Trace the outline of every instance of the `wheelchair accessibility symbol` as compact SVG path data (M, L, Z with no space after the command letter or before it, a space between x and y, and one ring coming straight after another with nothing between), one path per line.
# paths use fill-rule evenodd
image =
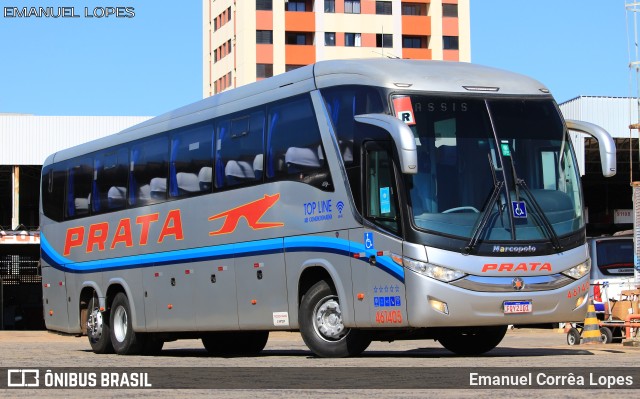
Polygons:
M370 233L364 233L364 237L365 249L372 249L374 248L373 237L373 233L369 232Z
M516 218L527 218L527 216L526 205L524 201L512 201L512 208L513 216Z

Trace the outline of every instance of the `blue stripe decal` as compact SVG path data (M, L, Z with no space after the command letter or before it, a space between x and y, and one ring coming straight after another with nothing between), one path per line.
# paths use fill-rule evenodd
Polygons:
M75 262L62 256L54 250L44 235L40 235L42 258L51 266L61 270L77 273L86 273L110 270L114 270L206 261L220 259L226 259L236 256L254 256L262 254L283 253L283 239L270 239L232 244L228 244L156 253L145 254L82 262ZM369 256L376 255L376 250L366 250L363 244L355 243L344 239L314 236L284 238L284 252L299 252L303 251L333 253L350 257L355 253L365 253L366 257L360 258L364 263L368 261ZM376 256L376 267L404 283L404 269L387 256Z

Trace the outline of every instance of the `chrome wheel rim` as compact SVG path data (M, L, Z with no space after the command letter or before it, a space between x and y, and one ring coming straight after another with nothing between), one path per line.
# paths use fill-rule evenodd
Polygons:
M94 307L91 311L87 320L87 333L92 341L98 341L101 337L103 333L103 316L98 307Z
M316 333L324 340L333 342L341 340L350 331L344 325L341 311L337 296L329 296L322 299L316 306L313 313L314 317L313 322Z
M113 322L114 335L118 342L123 342L127 334L128 326L128 318L126 310L121 305L115 310Z

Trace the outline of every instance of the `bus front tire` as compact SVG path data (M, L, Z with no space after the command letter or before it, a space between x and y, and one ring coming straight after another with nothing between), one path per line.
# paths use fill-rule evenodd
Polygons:
M114 349L111 343L109 324L107 315L100 311L98 298L94 296L90 301L87 309L85 322L87 329L87 334L90 345L94 353L99 354L107 354L114 353Z
M343 323L338 296L334 292L326 281L322 280L310 288L304 295L300 303L299 316L300 333L307 347L316 355L320 357L333 358L356 356L362 353L371 344L371 339L364 332L354 329L346 328Z
M231 355L255 355L261 352L266 345L269 335L269 331L246 331L228 332L211 332L201 338L205 348L210 355L226 356Z
M116 353L120 355L133 355L142 353L144 343L141 334L137 334L133 331L131 313L129 302L127 297L124 293L120 292L116 294L112 304L110 314L110 328L111 343Z
M438 338L442 346L458 355L477 355L485 353L495 348L501 342L505 335L507 330L507 326L484 326L480 327L471 327L449 328L442 332Z

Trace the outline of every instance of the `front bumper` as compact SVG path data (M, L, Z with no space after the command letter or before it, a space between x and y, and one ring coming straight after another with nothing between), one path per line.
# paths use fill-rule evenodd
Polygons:
M548 290L526 291L518 291L506 289L498 291L475 291L435 280L406 269L405 278L407 297L407 313L409 325L413 327L436 327L529 324L583 321L587 308L586 298L589 288L589 279L588 275L578 280L566 279L563 285ZM532 301L532 312L506 315L503 308L504 301ZM446 303L448 314L444 314L430 305L430 299ZM504 284L504 277L496 277L496 286ZM487 283L491 279L484 278ZM577 306L580 299L582 303Z

